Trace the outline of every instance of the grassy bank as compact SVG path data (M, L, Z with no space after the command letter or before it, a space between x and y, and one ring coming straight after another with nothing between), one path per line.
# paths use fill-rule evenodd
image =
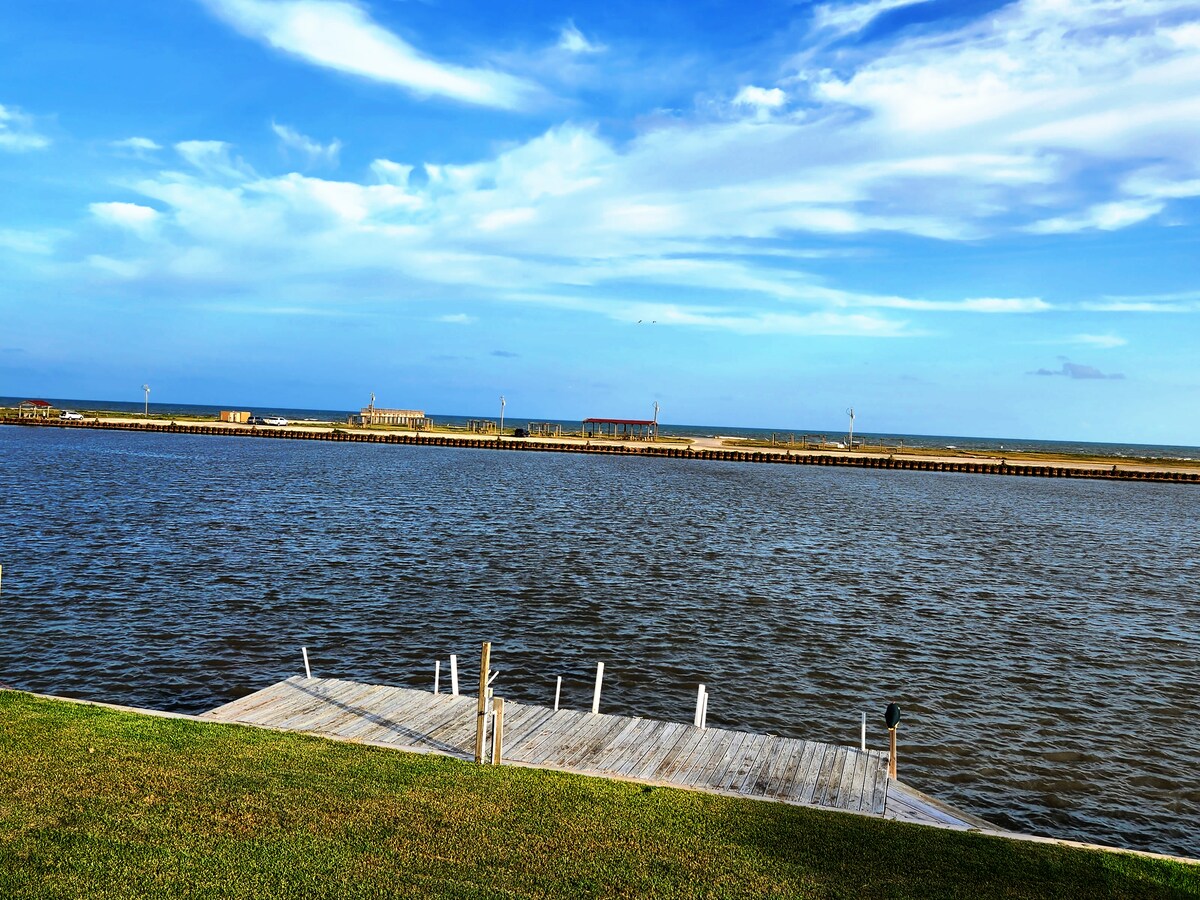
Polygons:
M413 755L230 726L148 717L0 692L0 897L245 896L654 897L1179 897L1200 895L1200 868L1128 856L1001 840L793 807L513 768L483 768L440 757Z

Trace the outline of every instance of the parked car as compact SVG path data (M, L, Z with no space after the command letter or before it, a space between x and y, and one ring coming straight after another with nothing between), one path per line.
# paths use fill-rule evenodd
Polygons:
M529 433L527 429L523 428L514 428L514 437L521 438L528 437Z
M69 410L63 410L59 417L61 420L80 421L84 419L83 415L75 411Z
M266 425L281 426L286 426L289 424L289 420L285 418L276 416L262 417L261 422Z

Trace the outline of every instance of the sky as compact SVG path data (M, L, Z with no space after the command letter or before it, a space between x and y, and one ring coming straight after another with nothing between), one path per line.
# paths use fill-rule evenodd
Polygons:
M503 394L508 418L649 417L657 401L663 422L837 431L853 406L857 431L1200 445L1200 4L1193 0L868 0L864 2L466 2L462 0L44 0L0 5L0 395L140 401L146 382L156 402L356 409L366 403L463 415L496 415Z

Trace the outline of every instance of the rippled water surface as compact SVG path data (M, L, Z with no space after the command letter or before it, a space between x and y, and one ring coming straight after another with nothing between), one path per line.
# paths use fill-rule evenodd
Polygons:
M1200 856L1200 716L1199 489L1186 485L1001 478L945 473L765 466L720 462L279 441L0 427L0 681L18 688L197 713L302 670L299 646L309 645L315 674L430 688L434 660L457 652L469 685L482 640L492 640L500 694L517 701L551 703L556 675L564 675L564 705L587 707L595 661L607 663L602 707L607 711L690 721L698 681L710 686L710 723L849 744L857 743L860 711L869 711L869 743L886 744L881 710L892 699L902 706L900 777L1004 828Z

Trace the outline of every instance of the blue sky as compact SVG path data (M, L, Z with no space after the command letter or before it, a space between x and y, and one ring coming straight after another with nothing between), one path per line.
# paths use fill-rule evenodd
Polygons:
M484 3L385 0L42 0L0 8L0 394L138 400L145 381L161 401L354 409L368 401L445 413L491 414L504 393L509 417L646 416L658 400L664 421L834 430L854 405L858 430L1200 444L1200 378L1196 345L1200 289L1200 4L1170 0L804 3Z

